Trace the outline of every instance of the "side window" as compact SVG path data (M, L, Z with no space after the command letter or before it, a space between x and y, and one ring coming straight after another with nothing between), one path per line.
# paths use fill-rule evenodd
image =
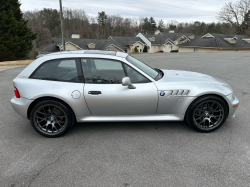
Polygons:
M147 83L151 81L149 80L138 72L129 66L125 64L124 65L126 73L127 71L127 76L130 77L132 83Z
M122 79L126 76L121 62L113 60L105 59L83 59L81 60L83 72L85 80L85 83L100 84L120 84L122 83Z
M81 82L77 72L75 59L55 59L57 60L52 60L44 63L32 74L30 78L36 79L47 80L57 81L72 82Z

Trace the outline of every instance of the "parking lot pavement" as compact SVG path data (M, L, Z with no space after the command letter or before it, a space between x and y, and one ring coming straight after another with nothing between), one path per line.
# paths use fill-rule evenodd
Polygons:
M103 187L130 186L195 186L199 187L232 186L249 187L250 181L250 125L249 121L250 95L250 53L209 53L205 54L197 53L187 54L175 53L173 54L156 54L134 55L139 59L154 67L165 69L172 69L189 70L208 74L219 78L227 82L231 85L240 101L240 105L235 118L227 121L220 129L212 133L207 134L195 132L182 122L142 122L120 123L94 123L78 124L64 137L53 139L44 138L35 132L30 125L29 121L17 115L13 110L9 101L13 95L12 79L24 68L17 68L0 72L0 178L0 186L6 187L11 186L55 187L68 186L99 186Z

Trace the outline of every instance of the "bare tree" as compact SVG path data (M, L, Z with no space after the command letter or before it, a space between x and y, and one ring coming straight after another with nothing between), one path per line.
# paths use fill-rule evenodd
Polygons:
M234 27L235 27L237 33L240 34L245 34L245 33L250 27L250 0L241 0L234 4L232 2L225 4L223 8L221 10L218 15L219 20L229 23Z

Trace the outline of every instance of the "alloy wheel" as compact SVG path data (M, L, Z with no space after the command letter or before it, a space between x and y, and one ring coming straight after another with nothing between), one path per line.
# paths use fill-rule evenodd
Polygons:
M39 130L45 133L50 134L56 134L62 131L65 127L68 122L68 119L66 114L63 109L55 105L44 105L40 107L35 111L34 120L39 128Z
M220 103L212 100L208 101L203 102L197 106L195 110L194 109L193 118L194 122L197 127L204 130L210 130L215 128L219 126L223 120L224 118L225 113L224 109Z

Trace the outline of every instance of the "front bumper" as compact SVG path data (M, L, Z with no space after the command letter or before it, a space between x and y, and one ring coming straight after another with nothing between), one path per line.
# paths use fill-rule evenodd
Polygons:
M21 116L25 118L28 118L27 113L28 113L28 109L30 105L33 101L34 100L30 100L20 97L22 98L18 98L14 97L11 100L11 104L15 112L19 114Z
M235 113L238 107L237 104L238 106L239 104L239 100L235 95L231 94L225 97L226 101L227 100L229 107L229 111L228 118L232 118L235 117ZM237 107L235 107L236 105Z

